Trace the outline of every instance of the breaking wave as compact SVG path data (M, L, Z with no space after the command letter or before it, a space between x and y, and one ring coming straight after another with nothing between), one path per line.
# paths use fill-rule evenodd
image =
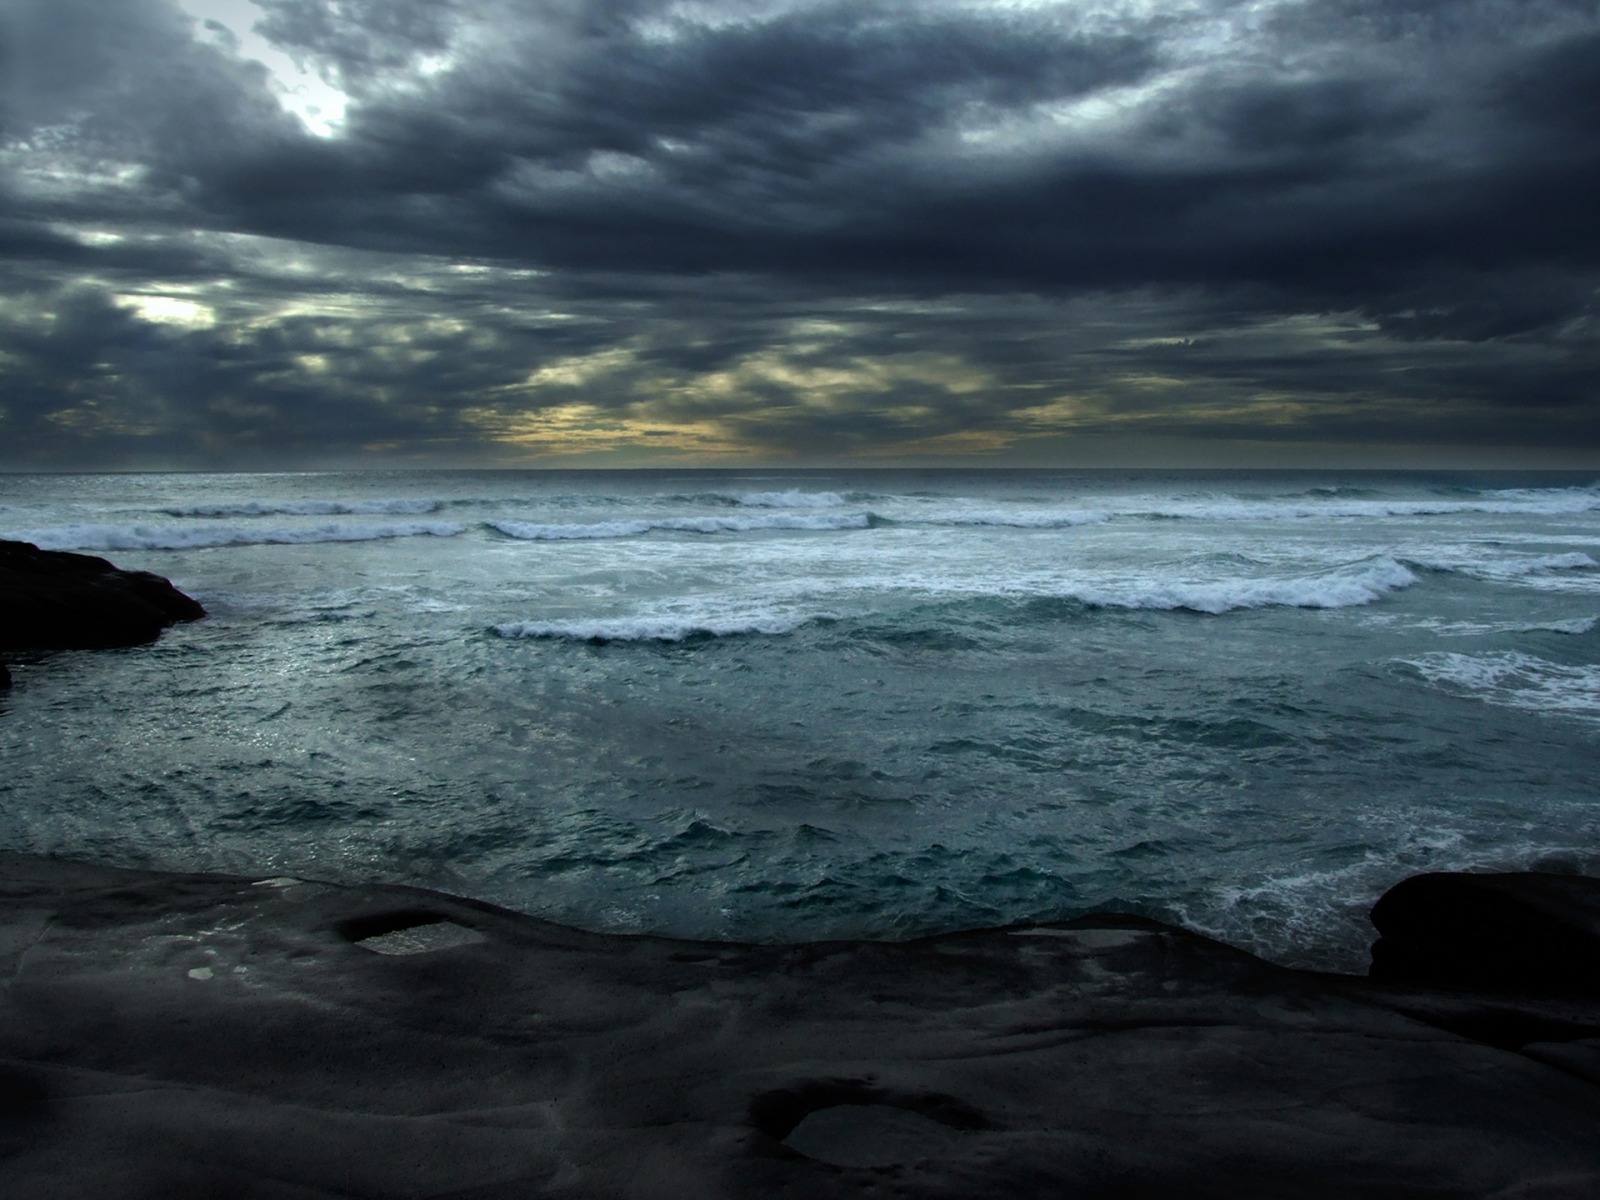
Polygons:
M936 526L961 527L976 527L989 526L1007 528L1042 529L1068 528L1083 525L1102 523L1111 519L1113 513L1100 509L988 509L984 510L940 512L912 518L907 523Z
M1600 665L1560 665L1523 652L1504 651L1481 654L1439 653L1401 661L1429 683L1490 703L1543 713L1556 713L1600 723Z
M156 510L166 515L181 518L229 518L279 516L398 515L423 515L437 511L441 506L440 500L424 498L413 499L392 498L366 501L307 500L303 501L250 501L184 505L166 507Z
M1033 619L1060 620L1062 601L1086 609L1185 611L1214 614L1268 607L1335 608L1372 603L1388 593L1414 583L1417 577L1398 564L1385 559L1362 572L1310 578L1215 581L1211 583L1145 581L1123 585L1009 589L1001 582L991 591L975 594L969 584L962 586L965 602L977 603L998 598L1052 606L1032 612ZM702 610L549 621L517 621L492 626L500 637L593 642L672 642L750 635L785 636L815 622L839 621L839 610L827 607L827 598L818 598L807 612L766 610L736 601L707 601ZM894 619L872 626L877 635L892 640L904 633ZM944 609L941 625L962 621L961 603Z
M1127 584L1085 587L1060 598L1073 599L1091 607L1136 610L1190 611L1218 615L1233 611L1275 607L1327 609L1367 605L1418 582L1418 577L1398 561L1381 558L1361 570L1302 577L1195 581L1139 581Z
M1311 501L1257 501L1224 499L1122 504L1115 515L1164 519L1191 519L1215 521L1259 521L1475 515L1574 515L1600 510L1600 488L1494 491L1473 499L1347 499L1332 496Z
M837 492L805 492L798 489L778 492L750 492L733 494L725 498L737 506L761 508L834 508L843 507L849 502Z

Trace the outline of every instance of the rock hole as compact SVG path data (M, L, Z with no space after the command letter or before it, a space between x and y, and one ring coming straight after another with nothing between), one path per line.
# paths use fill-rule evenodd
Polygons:
M980 1112L954 1097L932 1093L900 1092L879 1087L866 1080L824 1080L809 1082L765 1094L751 1103L752 1120L762 1131L790 1151L810 1159L842 1167L883 1167L948 1155L958 1145L964 1133L993 1127Z
M885 1104L847 1104L827 1107L808 1113L783 1141L784 1145L808 1158L838 1166L863 1168L892 1166L947 1155L962 1136L960 1131L907 1109Z
M426 910L416 909L394 911L349 919L337 925L338 932L349 941L375 953L390 955L412 955L486 941L484 934L452 921L442 914Z

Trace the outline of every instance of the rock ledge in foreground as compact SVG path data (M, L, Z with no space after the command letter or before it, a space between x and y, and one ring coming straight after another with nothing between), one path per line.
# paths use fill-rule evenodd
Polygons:
M0 1191L8 1200L236 1197L294 1200L340 1196L515 1200L530 1197L864 1200L1172 1200L1591 1199L1600 1193L1600 1089L1584 1075L1582 1035L1599 1032L1592 1009L1577 1010L1568 1043L1490 1045L1395 1010L1422 992L1363 978L1294 972L1160 922L1116 914L888 943L724 944L586 933L429 891L308 881L130 872L0 853Z
M116 648L151 642L170 624L204 618L205 608L160 576L149 572L121 570L103 558L66 552L42 550L28 542L0 540L0 651Z

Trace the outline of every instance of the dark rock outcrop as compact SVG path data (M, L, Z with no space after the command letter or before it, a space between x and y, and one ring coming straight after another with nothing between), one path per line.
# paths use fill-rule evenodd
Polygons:
M427 891L272 879L146 874L0 854L0 1192L11 1200L78 1195L124 1200L146 1197L793 1197L1099 1198L1593 1197L1600 1194L1600 1090L1583 1071L1594 1021L1520 1052L1458 1035L1394 1009L1416 992L1370 979L1291 972L1191 933L1121 914L891 943L848 942L762 947L589 934Z
M0 650L45 650L110 648L152 642L167 625L204 617L204 608L160 576L149 572L120 570L102 558L57 551L46 551L26 542L0 541Z
M1408 878L1390 889L1376 904L1370 918L1381 936L1372 949L1372 978L1437 988L1572 993L1600 999L1600 880L1568 875L1522 872L1502 874L1431 873Z

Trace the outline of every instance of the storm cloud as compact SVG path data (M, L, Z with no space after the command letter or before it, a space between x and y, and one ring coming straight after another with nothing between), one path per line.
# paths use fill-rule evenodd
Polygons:
M1211 0L1089 3L551 0L0 0L0 467L739 462L1593 463L1600 454L1600 4L1585 0Z

